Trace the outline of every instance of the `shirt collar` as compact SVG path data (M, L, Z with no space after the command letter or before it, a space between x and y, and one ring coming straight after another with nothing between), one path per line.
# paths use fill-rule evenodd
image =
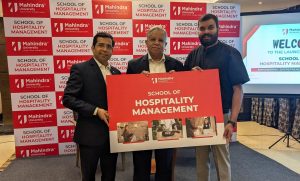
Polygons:
M165 56L164 53L161 59L161 60L155 62L164 63L165 61ZM148 60L152 62L154 62L150 54L148 52Z
M111 69L111 65L109 63L106 67L94 58L95 62L96 62L100 69L103 68L109 70Z
M206 51L207 50L213 49L219 45L219 40L216 40L218 41L214 44L207 47L204 47Z

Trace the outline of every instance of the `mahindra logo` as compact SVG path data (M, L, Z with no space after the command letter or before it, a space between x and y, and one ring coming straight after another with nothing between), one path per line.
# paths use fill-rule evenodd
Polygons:
M177 16L179 16L181 13L181 7L174 6L173 9L173 14Z
M288 33L288 29L286 28L287 29L282 29L282 31L283 35L287 35Z
M20 125L25 124L29 121L28 120L27 115L23 115L22 117L22 115L18 115L18 120L19 124L22 124Z
M58 96L58 101L61 103L59 104L64 104L62 102L63 96Z
M56 32L63 32L64 28L64 24L62 23L54 23L54 28Z
M30 155L30 150L21 150L20 153L21 157L25 158L23 157L29 157Z
M25 80L23 79L15 79L15 84L17 88L24 88L25 86Z
M95 5L95 8L96 14L103 14L104 12L104 5Z
M141 33L144 32L144 24L136 24L135 27L137 33Z
M71 131L69 130L61 130L61 137L64 139L70 138L71 135Z
M22 43L20 42L14 42L13 40L12 45L13 51L18 52L16 51L21 51L22 49Z
M151 78L153 84L157 84L158 82L158 78Z
M180 42L173 42L172 47L173 45L173 50L180 50L181 46Z
M58 59L57 64L58 69L65 69L66 65L66 60L59 60Z
M8 5L9 11L13 13L18 11L18 5L19 4L15 3L8 2Z

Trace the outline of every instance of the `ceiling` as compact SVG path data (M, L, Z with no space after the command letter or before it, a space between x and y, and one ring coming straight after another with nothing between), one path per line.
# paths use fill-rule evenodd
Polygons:
M241 10L241 12L255 12L266 11L279 10L286 9L293 6L300 5L300 0L222 0L218 0L217 3L233 3L240 4ZM260 1L263 3L260 6L258 3Z

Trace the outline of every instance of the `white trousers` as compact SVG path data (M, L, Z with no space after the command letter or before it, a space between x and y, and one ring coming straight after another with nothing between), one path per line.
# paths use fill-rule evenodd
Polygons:
M222 145L214 145L202 146L196 147L196 163L197 175L198 181L210 181L210 162L209 155L211 151L212 153L214 158L218 179L220 181L231 181L231 170L230 161L229 144L224 144ZM229 116L229 114L224 114L224 123L226 124L228 120Z

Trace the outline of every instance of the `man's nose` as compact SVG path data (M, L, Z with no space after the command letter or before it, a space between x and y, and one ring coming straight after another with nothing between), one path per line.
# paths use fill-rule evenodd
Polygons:
M209 29L205 29L204 32L205 33L209 33Z
M108 46L104 46L103 45L102 50L107 51L109 50L109 47Z
M159 40L157 38L154 42L155 44L159 44Z

